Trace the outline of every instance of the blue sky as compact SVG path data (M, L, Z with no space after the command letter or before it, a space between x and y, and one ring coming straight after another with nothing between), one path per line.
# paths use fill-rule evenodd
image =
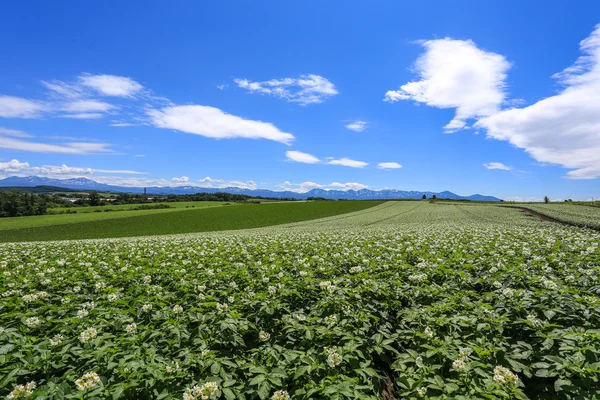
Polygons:
M483 193L509 199L563 198L586 199L600 197L600 3L596 1L565 1L274 2L230 2L64 1L59 3L21 1L4 4L0 17L0 176L35 175L63 178L83 176L105 183L142 186L192 184L207 187L238 186L302 191L315 187L343 189L359 188L452 191L461 194Z

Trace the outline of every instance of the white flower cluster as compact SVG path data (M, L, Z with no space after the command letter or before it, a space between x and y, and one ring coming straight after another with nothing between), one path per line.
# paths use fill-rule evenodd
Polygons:
M186 389L183 395L183 400L194 400L198 399L203 400L208 400L217 399L219 395L219 387L217 383L213 382L208 382L201 386L196 385L191 388Z
M183 313L183 307L180 305L175 305L172 310L172 311L174 314L178 314Z
M30 317L25 320L25 325L30 328L34 328L40 325L41 323L41 319L36 316L32 317Z
M35 382L31 381L25 385L18 385L11 391L7 397L8 400L17 399L24 399L32 396L37 386Z
M60 334L56 334L56 335L49 339L51 346L56 346L61 344L64 339L64 336Z
M329 315L324 318L324 321L327 325L332 326L336 324L337 322L337 316L335 315Z
M426 280L427 279L427 275L423 273L419 273L415 274L412 274L408 276L408 278L411 282L420 283Z
M100 379L97 373L93 372L90 372L85 374L80 378L75 381L76 386L79 391L92 390L100 384Z
M431 338L434 336L434 332L433 331L430 327L426 327L424 331L424 335L425 333L426 337Z
M150 312L152 310L153 306L152 304L144 304L142 307L142 312Z
M125 326L125 328L126 332L131 335L135 335L137 332L137 325L134 323L132 323Z
M344 358L340 355L335 347L325 347L324 349L327 353L328 355L327 360L327 364L332 368L333 368L341 364Z
M269 340L271 335L268 333L264 331L261 331L259 334L259 340L263 342L265 342Z
M276 391L271 398L271 400L290 400L291 398L287 391L283 390L278 390L280 391Z
M499 366L494 367L494 374L493 379L496 384L501 385L515 385L518 381L518 376L505 367Z
M228 308L229 308L227 303L222 303L224 304L218 303L216 305L216 309L218 313L222 313L227 312Z
M332 283L329 281L323 281L319 283L319 287L324 290L325 290L331 294L332 294L337 290L337 286Z
M97 337L97 331L95 328L91 327L80 333L79 337L79 341L83 344L87 343L91 340Z

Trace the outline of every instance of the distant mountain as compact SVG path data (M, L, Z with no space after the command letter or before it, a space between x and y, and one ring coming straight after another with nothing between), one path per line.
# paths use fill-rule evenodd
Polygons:
M276 191L264 189L245 189L236 187L218 188L205 188L192 185L187 186L165 187L147 187L147 193L159 195L174 194L192 194L200 192L212 193L217 192L223 192L253 196L280 198L290 198L305 199L309 197L320 197L328 199L360 200L397 199L421 199L425 194L429 199L435 194L437 198L442 199L484 201L496 202L501 200L495 197L477 194L466 196L461 196L448 191L438 192L405 191L393 189L379 190L370 190L366 189L345 191L337 190L313 189L304 193L299 193L288 191ZM35 176L23 177L12 176L4 179L0 179L0 187L22 187L51 186L76 190L89 190L134 193L143 193L144 188L138 187L124 187L102 184L86 178L58 179L53 179Z

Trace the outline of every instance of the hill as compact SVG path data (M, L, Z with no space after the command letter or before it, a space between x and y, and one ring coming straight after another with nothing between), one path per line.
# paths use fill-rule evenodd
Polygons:
M301 193L290 191L276 191L264 189L247 189L235 187L217 188L209 188L191 185L185 186L166 186L162 187L156 186L146 188L148 194L162 195L171 194L192 194L202 192L210 193L223 192L256 196L278 198L290 198L305 199L309 197L321 197L327 199L358 200L420 199L425 195L431 199L435 194L438 199L468 200L497 202L501 200L495 197L477 194L466 196L461 196L449 191L436 192L426 191L406 191L394 189L376 190L365 189L344 191L340 190L313 189L307 192ZM144 187L124 187L102 184L87 178L55 179L35 176L23 177L13 176L0 180L0 187L25 187L48 186L78 190L86 190L107 191L131 193L144 193Z

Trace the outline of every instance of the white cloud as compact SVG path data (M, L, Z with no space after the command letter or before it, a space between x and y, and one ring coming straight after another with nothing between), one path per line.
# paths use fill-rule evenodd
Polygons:
M482 119L474 125L478 128L486 128L488 137L500 140L505 140L517 147L524 149L537 161L561 166L575 170L566 173L568 178L577 179L592 179L600 176L600 24L595 27L594 32L579 44L583 55L572 66L553 76L566 87L560 92L527 107L508 109Z
M60 116L61 118L80 119L97 119L102 118L106 115L99 113L77 113L75 114L65 114Z
M69 142L61 144L55 144L38 142L30 140L23 140L34 138L25 132L7 129L5 128L0 128L0 148L21 151L45 153L76 154L86 154L109 153L114 151L109 148L110 144L95 142Z
M396 162L383 162L378 164L378 168L381 169L397 169L402 168L402 165Z
M229 85L227 84L220 84L216 86L218 87L217 88L221 90L227 89Z
M39 176L63 178L89 176L98 173L121 174L131 174L135 175L146 174L145 172L141 172L129 170L121 170L99 169L90 168L72 167L63 164L59 166L48 165L38 166L32 166L27 162L21 162L15 159L4 163L0 163L0 176L12 175L21 176L34 175Z
M342 190L359 190L367 188L369 186L355 182L350 182L344 183L334 182L329 185L329 186Z
M357 132L362 132L366 129L367 123L368 122L357 120L356 120L345 125L346 128Z
M259 82L253 82L246 79L233 79L238 86L251 92L266 94L285 99L290 102L296 102L302 105L321 103L330 97L339 94L334 84L322 76L311 74L302 75L298 78L291 78L275 79Z
M10 136L24 138L30 138L33 136L23 131L4 128L0 127L0 135Z
M455 118L445 126L446 132L452 132L466 127L468 119L488 116L497 112L505 99L505 85L506 73L511 66L504 56L479 49L473 41L445 39L422 41L421 45L425 48L425 52L417 59L414 68L421 80L407 83L401 86L399 90L389 91L385 94L384 101L393 102L404 100L412 100L439 108L456 108Z
M295 138L292 134L283 132L270 123L245 119L234 115L228 114L217 108L198 105L187 105L166 107L160 110L152 110L148 111L152 124L157 127L171 129L217 139L244 138L272 140L283 143L288 144Z
M298 151L287 151L286 154L287 160L296 162L312 164L319 163L321 162L321 160L314 156L310 154Z
M188 180L190 179L186 176L183 176L179 177L175 177L171 179L175 182L179 182L182 183L190 181Z
M0 95L0 117L9 118L38 118L45 112L49 110L48 105L38 101L4 95Z
M309 181L297 184L286 181L276 186L279 188L286 191L290 191L298 193L305 193L313 189L321 188L327 190L357 190L363 189L369 187L366 185L355 182L339 183L341 182L333 182L329 184L321 184Z
M489 162L491 163L487 163L483 164L484 167L490 170L510 170L513 168L511 167L506 165L498 162Z
M366 162L354 160L346 158L343 158L339 159L331 159L326 163L328 164L335 165L339 165L349 167L358 168L362 168L368 165L368 163Z
M257 188L257 184L252 180L247 181L233 180L214 179L209 177L206 177L198 181L202 187L211 188L217 188L236 187L246 189L251 189L253 190Z
M143 89L143 86L134 80L128 77L109 75L98 75L84 74L79 77L79 81L81 85L92 89L100 94L105 96L124 97L130 97L139 92Z
M115 108L114 106L108 103L95 100L86 99L88 100L78 100L70 102L65 105L62 110L68 112L80 113L99 112L106 112L111 110Z

